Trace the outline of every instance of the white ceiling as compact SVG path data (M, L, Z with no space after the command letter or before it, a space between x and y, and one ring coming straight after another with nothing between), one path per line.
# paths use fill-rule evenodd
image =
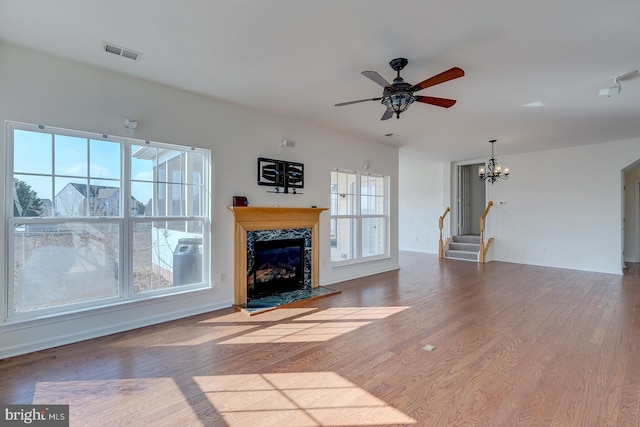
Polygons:
M0 0L0 41L45 52L77 61L287 116L376 141L428 151L435 161L476 159L488 156L490 139L497 139L496 155L531 151L640 137L640 77L622 83L621 95L609 98L597 96L600 89L611 85L614 76L640 68L640 0L447 0L223 0L111 0L102 2L82 0ZM466 76L419 92L419 94L457 99L458 103L449 109L416 103L398 119L379 120L385 108L376 101L334 108L335 103L381 96L382 88L359 73L365 70L377 71L391 82L396 73L387 65L392 58L405 57L410 61L401 74L412 85L454 66L465 69ZM104 41L143 53L138 62L105 53L101 48ZM523 107L531 103L542 103L542 107Z

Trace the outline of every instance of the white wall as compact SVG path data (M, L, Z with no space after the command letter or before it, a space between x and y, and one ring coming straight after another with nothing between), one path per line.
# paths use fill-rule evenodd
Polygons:
M487 237L495 238L487 257L492 260L618 274L622 273L623 170L640 159L640 138L637 139L500 157L500 161L511 168L510 180L487 185L487 199L495 203L487 219ZM437 185L439 175L437 165L429 164L426 157L420 158L414 153L406 153L400 150L400 210L400 249L437 253L437 218L445 205L454 201L456 188L453 173L449 175L449 188L453 188L451 201L442 204L443 193ZM415 242L415 236L428 235L429 245Z
M622 170L640 157L640 139L626 141L614 142L525 154L516 156L503 156L502 162L509 165L512 173L509 181L497 183L493 187L490 197L496 204L490 215L495 237L494 245L490 255L494 259L504 261L591 271L622 274L622 209L623 185ZM497 201L505 201L503 206Z
M437 163L430 161L427 154L407 149L400 149L399 159L401 166L399 174L400 185L399 194L399 237L401 250L438 254L439 231L438 226L439 218L449 204L448 198L449 194L448 189L450 165L443 163ZM447 217L451 219L451 213Z
M41 124L57 127L124 136L123 122L125 117L139 122L134 137L138 138L212 149L213 158L212 263L214 288L203 291L139 303L130 303L78 316L61 317L54 322L46 319L17 325L3 323L0 327L0 358L188 315L231 306L233 302L233 216L228 209L234 195L246 195L253 206L329 206L330 169L338 167L360 171L364 160L370 160L370 171L391 176L391 257L386 260L333 269L330 265L329 214L324 212L321 218L321 251L320 282L326 284L398 268L398 148L373 143L287 119L149 82L73 63L38 53L0 43L0 119ZM305 164L305 186L300 195L271 194L256 184L256 161L259 156L300 162ZM295 148L282 149L280 142L285 138L296 142ZM6 278L8 274L3 261L0 265L0 276ZM6 229L1 227L0 240L6 241ZM223 283L215 283L224 272L228 279ZM0 188L6 188L5 176L0 176ZM0 209L7 209L5 197L1 197ZM6 293L2 292L0 306L5 307ZM6 260L5 245L0 250L1 259ZM6 313L1 312L0 321L6 318Z

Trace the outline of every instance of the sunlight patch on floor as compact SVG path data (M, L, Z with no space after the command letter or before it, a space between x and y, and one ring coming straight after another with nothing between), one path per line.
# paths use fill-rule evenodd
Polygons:
M259 326L251 325L233 325L231 326L216 326L209 328L198 336L191 338L177 341L169 342L162 344L158 344L155 346L192 346L204 344L210 342L216 341L223 338L250 330L254 329Z
M37 382L33 400L33 404L59 404L70 405L70 426L99 427L118 425L165 425L169 426L176 425L202 426L198 416L172 378L143 378L139 379L126 379L48 382Z
M247 374L193 377L196 382L212 404L230 427L251 425L272 426L292 425L303 426L345 426L413 424L417 422L334 372L307 372L300 373Z
M132 337L129 339L115 342L109 345L115 347L165 347L188 346L194 346L216 341L227 337L233 335L251 330L260 327L260 325L228 325L230 326L190 327L180 328L179 333L174 329L150 333L143 336Z
M257 330L220 342L219 344L245 344L268 343L317 342L326 341L353 331L369 324L373 321L382 319L405 310L410 307L345 307L321 310L293 319L293 323L280 323ZM296 314L303 314L306 312L300 312ZM270 313L264 313L261 317ZM287 318L292 317L290 313Z
M405 310L410 307L344 307L321 310L314 308L281 308L254 316L248 316L244 313L236 312L204 320L198 323L199 327L184 327L176 334L174 329L170 335L165 331L153 332L108 344L115 347L161 347L194 346L218 341L232 335L245 334L220 342L220 344L237 344L303 342L319 342L328 340L355 330L370 323L370 321L382 319ZM280 322L288 319L294 323L281 323L261 329L262 323ZM169 342L168 336L176 336Z
M370 323L371 322L329 322L325 323L288 323L271 326L220 342L219 344L244 344L265 343L318 342L328 340L355 330Z
M279 321L283 320L306 313L317 310L316 308L280 308L269 311L253 316L248 316L246 313L239 311L198 322L202 324L217 323L230 323L245 322L254 323Z
M400 307L343 307L331 308L314 313L295 319L297 321L315 321L338 320L363 320L367 319L371 320L378 319L382 319L410 308L407 306L402 306Z

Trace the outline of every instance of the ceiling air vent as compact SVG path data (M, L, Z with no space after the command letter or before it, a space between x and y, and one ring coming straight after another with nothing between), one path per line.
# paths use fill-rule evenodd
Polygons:
M102 46L105 52L120 56L126 58L134 60L140 60L142 53L138 52L109 43L103 41Z

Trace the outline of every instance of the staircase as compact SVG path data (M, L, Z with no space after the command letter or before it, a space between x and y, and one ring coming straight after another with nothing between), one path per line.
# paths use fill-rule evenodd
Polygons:
M445 251L445 258L454 259L465 260L477 262L479 261L480 242L480 235L461 235L459 236L452 236L452 239Z

